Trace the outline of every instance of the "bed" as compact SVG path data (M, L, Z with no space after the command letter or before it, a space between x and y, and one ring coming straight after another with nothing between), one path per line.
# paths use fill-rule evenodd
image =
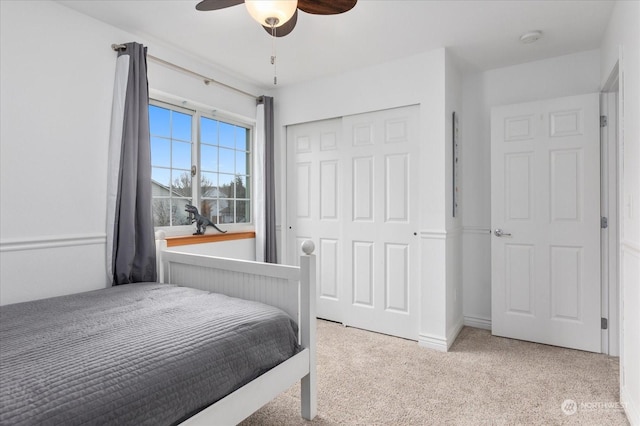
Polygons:
M181 253L167 249L164 233L158 232L157 241L159 283L137 283L101 290L0 307L0 424L237 424L297 381L301 382L301 416L311 420L316 415L315 338L315 260L312 243L304 243L306 253L300 257L300 268Z

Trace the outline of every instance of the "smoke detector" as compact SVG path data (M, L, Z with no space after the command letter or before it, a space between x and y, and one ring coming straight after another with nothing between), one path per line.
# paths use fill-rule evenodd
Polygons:
M527 32L527 33L521 35L520 38L521 43L526 44L530 44L535 42L540 39L543 35L541 31L536 30L536 31Z

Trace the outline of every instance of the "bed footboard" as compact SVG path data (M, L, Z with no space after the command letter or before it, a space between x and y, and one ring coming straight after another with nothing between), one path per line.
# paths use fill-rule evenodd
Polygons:
M316 268L313 242L305 241L302 246L304 253L300 258L300 267L273 264L175 252L168 249L163 231L157 231L156 238L158 273L159 282L177 284L263 303L280 308L296 320L299 326L299 343L305 349L302 354L284 362L299 365L303 358L303 368L288 371L298 371L292 381L291 374L285 375L275 373L261 376L260 391L263 399L266 394L272 395L264 403L273 398L283 391L283 381L290 385L301 379L301 413L303 418L310 420L314 418L317 412L316 391L316 337L315 284ZM240 408L231 401L252 399L256 386L250 383L197 415L196 423L208 418L213 419L220 415L220 410L228 410L233 407L233 415L226 418L245 419L257 409L246 407L249 412L237 412Z

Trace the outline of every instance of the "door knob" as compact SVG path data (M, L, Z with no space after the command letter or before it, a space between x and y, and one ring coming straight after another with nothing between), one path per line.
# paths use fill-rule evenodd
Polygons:
M506 233L501 229L497 228L494 232L494 235L498 237L507 236L511 236L511 233Z

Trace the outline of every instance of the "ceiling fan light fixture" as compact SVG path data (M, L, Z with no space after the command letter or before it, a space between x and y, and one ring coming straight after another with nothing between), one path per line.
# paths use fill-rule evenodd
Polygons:
M296 11L298 0L245 0L244 2L249 13L257 22L264 26L275 28L280 27L290 20Z

